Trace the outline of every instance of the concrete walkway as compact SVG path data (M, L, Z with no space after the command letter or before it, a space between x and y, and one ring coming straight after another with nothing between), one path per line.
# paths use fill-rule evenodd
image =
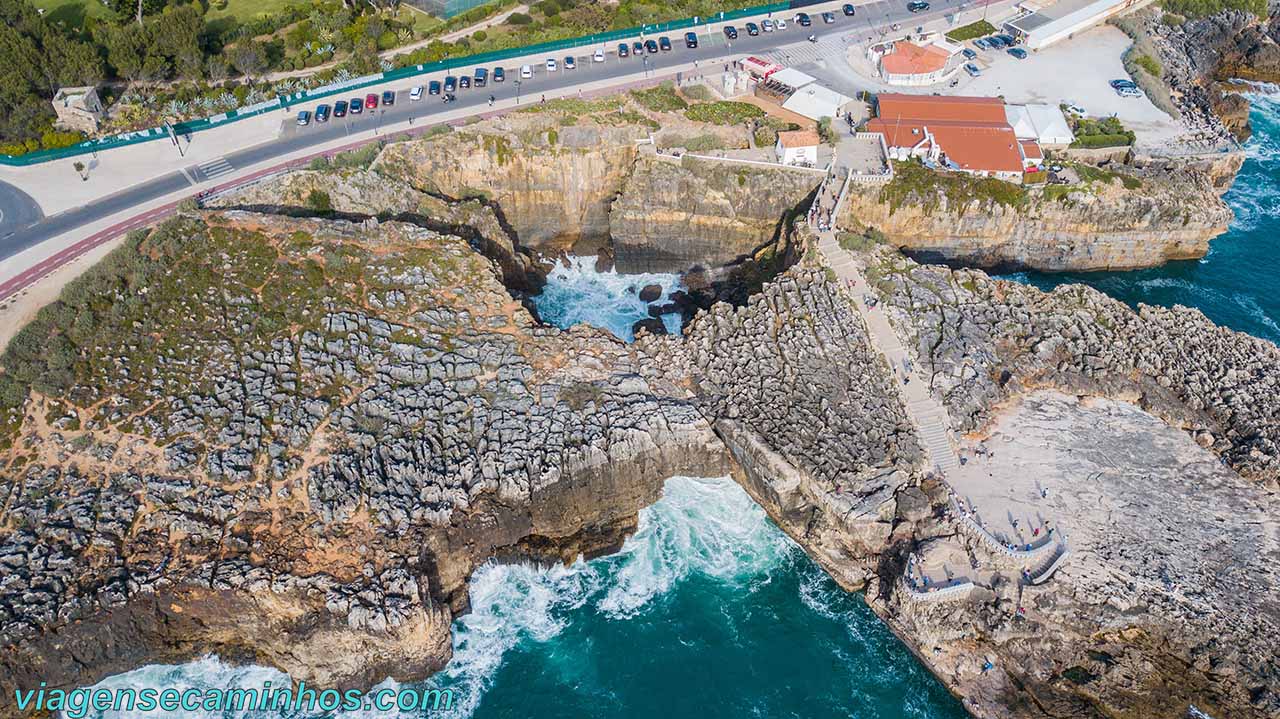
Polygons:
M819 249L827 264L845 286L851 290L855 304L867 325L873 344L888 363L897 379L908 415L916 426L929 458L930 466L943 477L959 466L957 454L951 439L951 423L945 407L929 393L928 383L919 373L883 311L867 305L871 290L855 257L839 246L834 229L839 210L850 185L847 169L854 147L850 138L841 141L837 146L833 172L819 192L812 221L819 237ZM833 188L840 183L838 192Z

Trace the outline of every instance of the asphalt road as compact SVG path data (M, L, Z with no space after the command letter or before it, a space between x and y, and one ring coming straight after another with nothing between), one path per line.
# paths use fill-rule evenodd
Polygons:
M964 8L982 4L957 0L931 0L931 11L913 15L906 10L906 0L882 0L860 7L856 15L848 18L837 10L834 23L824 23L818 12L808 9L814 24L806 29L791 21L792 12L787 13L788 29L750 37L743 21L735 23L740 37L729 42L719 29L709 34L704 27L699 34L699 48L686 48L683 32L669 34L673 50L652 55L617 57L617 43L605 44L606 61L592 62L592 47L575 48L578 68L566 71L562 59L572 51L558 53L559 72L547 72L544 59L533 66L534 77L517 82L519 67L506 67L506 81L454 92L458 100L445 105L440 98L426 95L418 102L410 102L407 86L443 79L445 73L428 74L407 83L392 106L381 105L377 110L298 128L293 120L298 110L314 110L319 101L295 105L281 112L282 134L268 143L225 154L220 160L196 165L183 161L174 148L174 171L81 207L39 220L39 208L18 189L0 182L0 209L7 215L0 227L0 259L6 258L69 231L206 180L216 180L221 175L366 130L414 119L415 124L431 125L433 116L446 110L473 109L478 113L487 109L490 94L501 100L519 97L521 104L538 102L545 92L631 75L643 69L654 75L670 74L672 68L697 60L757 54L805 42L810 33L822 42L835 33L860 39L869 32L887 32L893 23L900 23L905 30ZM722 71L722 63L710 62L704 69L708 72ZM362 97L370 91L361 89L347 97ZM457 68L452 74L472 74L468 68ZM8 218L10 205L14 208L15 223ZM202 137L196 133L191 141L198 144ZM341 97L325 98L328 104Z
M43 218L43 214L35 200L18 188L0 181L0 242L6 237L16 232L18 228L25 228L37 222Z

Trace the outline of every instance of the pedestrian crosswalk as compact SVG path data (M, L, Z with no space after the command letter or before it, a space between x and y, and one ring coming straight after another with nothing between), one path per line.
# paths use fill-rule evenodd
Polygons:
M217 159L207 161L198 165L199 172L207 179L212 180L224 175L234 172L236 168L223 158L215 158Z
M819 63L835 61L843 58L846 45L840 37L830 37L814 43L804 42L780 47L765 54L765 58L775 63L786 66L796 66L813 63Z

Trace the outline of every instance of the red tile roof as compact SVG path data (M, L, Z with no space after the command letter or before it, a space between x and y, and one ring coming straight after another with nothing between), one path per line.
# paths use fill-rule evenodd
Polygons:
M885 73L902 75L911 74L925 74L938 71L945 67L951 54L936 45L920 46L904 41L895 42L892 51L881 58L881 66Z
M792 148L814 146L819 145L821 141L818 133L812 130L796 130L794 131L782 131L777 134L778 140L784 148Z
M880 94L877 99L880 116L867 122L867 131L884 133L887 144L892 147L915 147L929 132L946 158L961 169L992 172L1022 172L1023 162L1016 137L1005 116L1004 102L996 98L892 94Z
M1043 159L1043 154L1041 148L1035 140L1019 140L1023 150L1024 157L1031 160L1039 160Z

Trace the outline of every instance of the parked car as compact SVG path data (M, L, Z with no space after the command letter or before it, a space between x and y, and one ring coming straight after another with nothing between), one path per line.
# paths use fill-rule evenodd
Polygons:
M761 21L761 27L763 32L768 33L773 32L775 28L773 23L771 19L765 19Z
M644 42L644 47L646 51L650 54L655 54L659 52L659 48L657 42L651 39Z
M603 49L596 49L593 54L593 62L597 62L597 63L605 61L605 54Z
M1136 87L1125 86L1115 90L1120 97L1131 98L1140 98L1144 96L1143 92Z
M658 44L661 51L670 51L672 47L669 37L663 36L659 38Z
M1013 36L1006 33L994 35L1006 44L1006 45L1011 47L1017 44L1017 40Z
M1086 110L1080 105L1070 102L1064 101L1062 105L1063 110L1068 113L1083 117L1087 115Z
M752 22L748 22L744 25L749 36L758 36L760 33L759 26Z
M627 43L620 43L618 47L617 53L620 58L629 56L629 47Z
M441 82L437 80L433 80L428 83L428 94L434 96L440 95L442 89Z
M922 0L915 0L907 4L907 10L912 13L918 13L928 11L931 7L929 3Z
M977 54L974 50L967 48L963 48L961 52L963 56L967 59L971 60L976 58Z
M346 116L348 109L348 102L345 100L339 100L334 103L334 108L333 113L335 118L341 118Z
M795 16L795 20L801 27L809 27L811 24L811 20L810 16L806 13L799 13Z
M775 25L776 29L780 31L787 29L787 24L785 20L780 18L775 21Z
M465 75L458 78L458 89L470 89L471 85L471 78Z
M354 115L363 113L363 99L356 97L358 98L352 98L349 102L349 112Z
M993 49L1002 49L1008 46L1001 37L997 35L993 35L985 38L989 46Z
M835 22L835 15L830 12L822 12L821 16L823 20L824 24L830 24Z
M993 45L985 38L980 38L974 41L974 45L980 49L987 50L993 49Z
M1014 47L1007 50L1008 54L1020 60L1027 58L1028 54L1025 49Z
M633 43L632 50L632 54L636 56L643 56L644 52L645 46L643 42L638 40Z
M331 107L326 104L322 104L317 107L315 113L315 120L319 123L327 122L331 114Z
M487 85L489 72L486 68L476 68L474 72L473 81L475 87L483 87Z
M424 89L422 86L414 86L410 92L410 101L420 101L423 95Z
M492 73L492 78L493 82L497 83L501 83L505 81L505 72L504 68L500 67L494 67Z
M443 85L444 93L450 93L455 92L457 88L457 78L453 76L446 76Z
M845 16L855 16L855 7L851 4L847 3L842 6L842 10Z
M727 39L732 40L736 40L738 37L738 33L737 29L733 26L726 26L723 28L723 32Z
M553 58L548 58L545 63L546 69L548 73L555 72L558 70L558 65L557 61Z
M297 113L296 124L299 126L305 126L309 124L311 119L311 112L304 110Z
M572 70L576 69L576 59L572 56L566 56L563 61L563 65L566 70Z
M965 71L972 77L977 77L981 75L981 71L978 66L972 63L968 63L963 66Z
M377 94L371 93L364 98L364 105L366 109L372 110L377 108L379 99Z
M533 71L531 65L526 64L521 67L520 71L520 75L522 79L529 79L533 77Z
M1137 88L1136 84L1132 81L1127 79L1116 79L1109 82L1111 88L1118 90L1123 87L1128 87Z
M396 98L396 92L388 90L383 92L381 96L381 101L383 105L387 106L394 105Z
M684 37L687 48L693 49L698 47L698 41L697 34L693 32L687 32Z

